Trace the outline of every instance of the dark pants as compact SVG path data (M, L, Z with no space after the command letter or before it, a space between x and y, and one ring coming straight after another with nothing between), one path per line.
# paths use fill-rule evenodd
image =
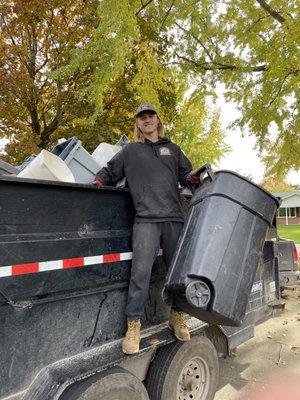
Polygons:
M133 228L133 235L132 239L133 245L133 254L131 276L129 287L126 313L128 320L132 320L141 319L143 308L148 296L149 286L153 264L161 246L163 253L163 257L167 267L169 268L183 225L181 222L162 222L150 223L136 222Z

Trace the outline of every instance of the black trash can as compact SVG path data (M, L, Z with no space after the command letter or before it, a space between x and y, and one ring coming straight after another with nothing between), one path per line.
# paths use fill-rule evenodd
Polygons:
M198 172L206 172L208 176L204 180L202 184L194 193L191 200L188 216L167 276L164 294L165 299L170 303L195 317L212 324L239 326L242 322L253 282L262 252L267 229L271 225L280 202L269 193L249 180L233 172L224 170L213 173L208 164Z

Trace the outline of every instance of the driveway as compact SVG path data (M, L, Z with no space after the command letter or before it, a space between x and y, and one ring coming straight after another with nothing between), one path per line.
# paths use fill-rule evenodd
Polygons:
M287 297L286 302L286 310L280 315L262 323L255 328L255 337L238 347L236 353L235 357L220 360L220 382L219 389L214 400L234 400L243 394L243 396L253 392L255 386L258 385L263 389L265 388L265 383L270 376L273 381L277 380L276 375L283 376L290 376L296 373L300 387L300 285L294 290L285 290L284 293Z

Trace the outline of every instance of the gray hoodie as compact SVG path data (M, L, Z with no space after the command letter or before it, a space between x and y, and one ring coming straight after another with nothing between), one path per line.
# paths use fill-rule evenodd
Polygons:
M97 175L97 178L102 179L105 184L114 183L126 176L136 212L136 221L143 222L183 221L183 213L178 186L178 182L183 186L185 186L187 178L192 169L191 163L183 153L178 145L166 138L162 138L154 143L146 139L144 143L129 143L109 161L107 167L102 168Z

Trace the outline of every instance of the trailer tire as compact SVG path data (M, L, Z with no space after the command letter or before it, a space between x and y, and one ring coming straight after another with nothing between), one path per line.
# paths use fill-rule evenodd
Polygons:
M114 368L107 370L100 374L95 375L82 381L77 382L69 387L60 398L60 400L137 400L149 400L149 397L143 383L136 377L128 371L119 367L114 367Z
M194 336L187 342L176 342L166 346L158 350L155 358L152 362L149 368L146 380L146 386L151 400L212 400L217 389L219 376L219 367L217 353L212 343L208 338L201 336Z

